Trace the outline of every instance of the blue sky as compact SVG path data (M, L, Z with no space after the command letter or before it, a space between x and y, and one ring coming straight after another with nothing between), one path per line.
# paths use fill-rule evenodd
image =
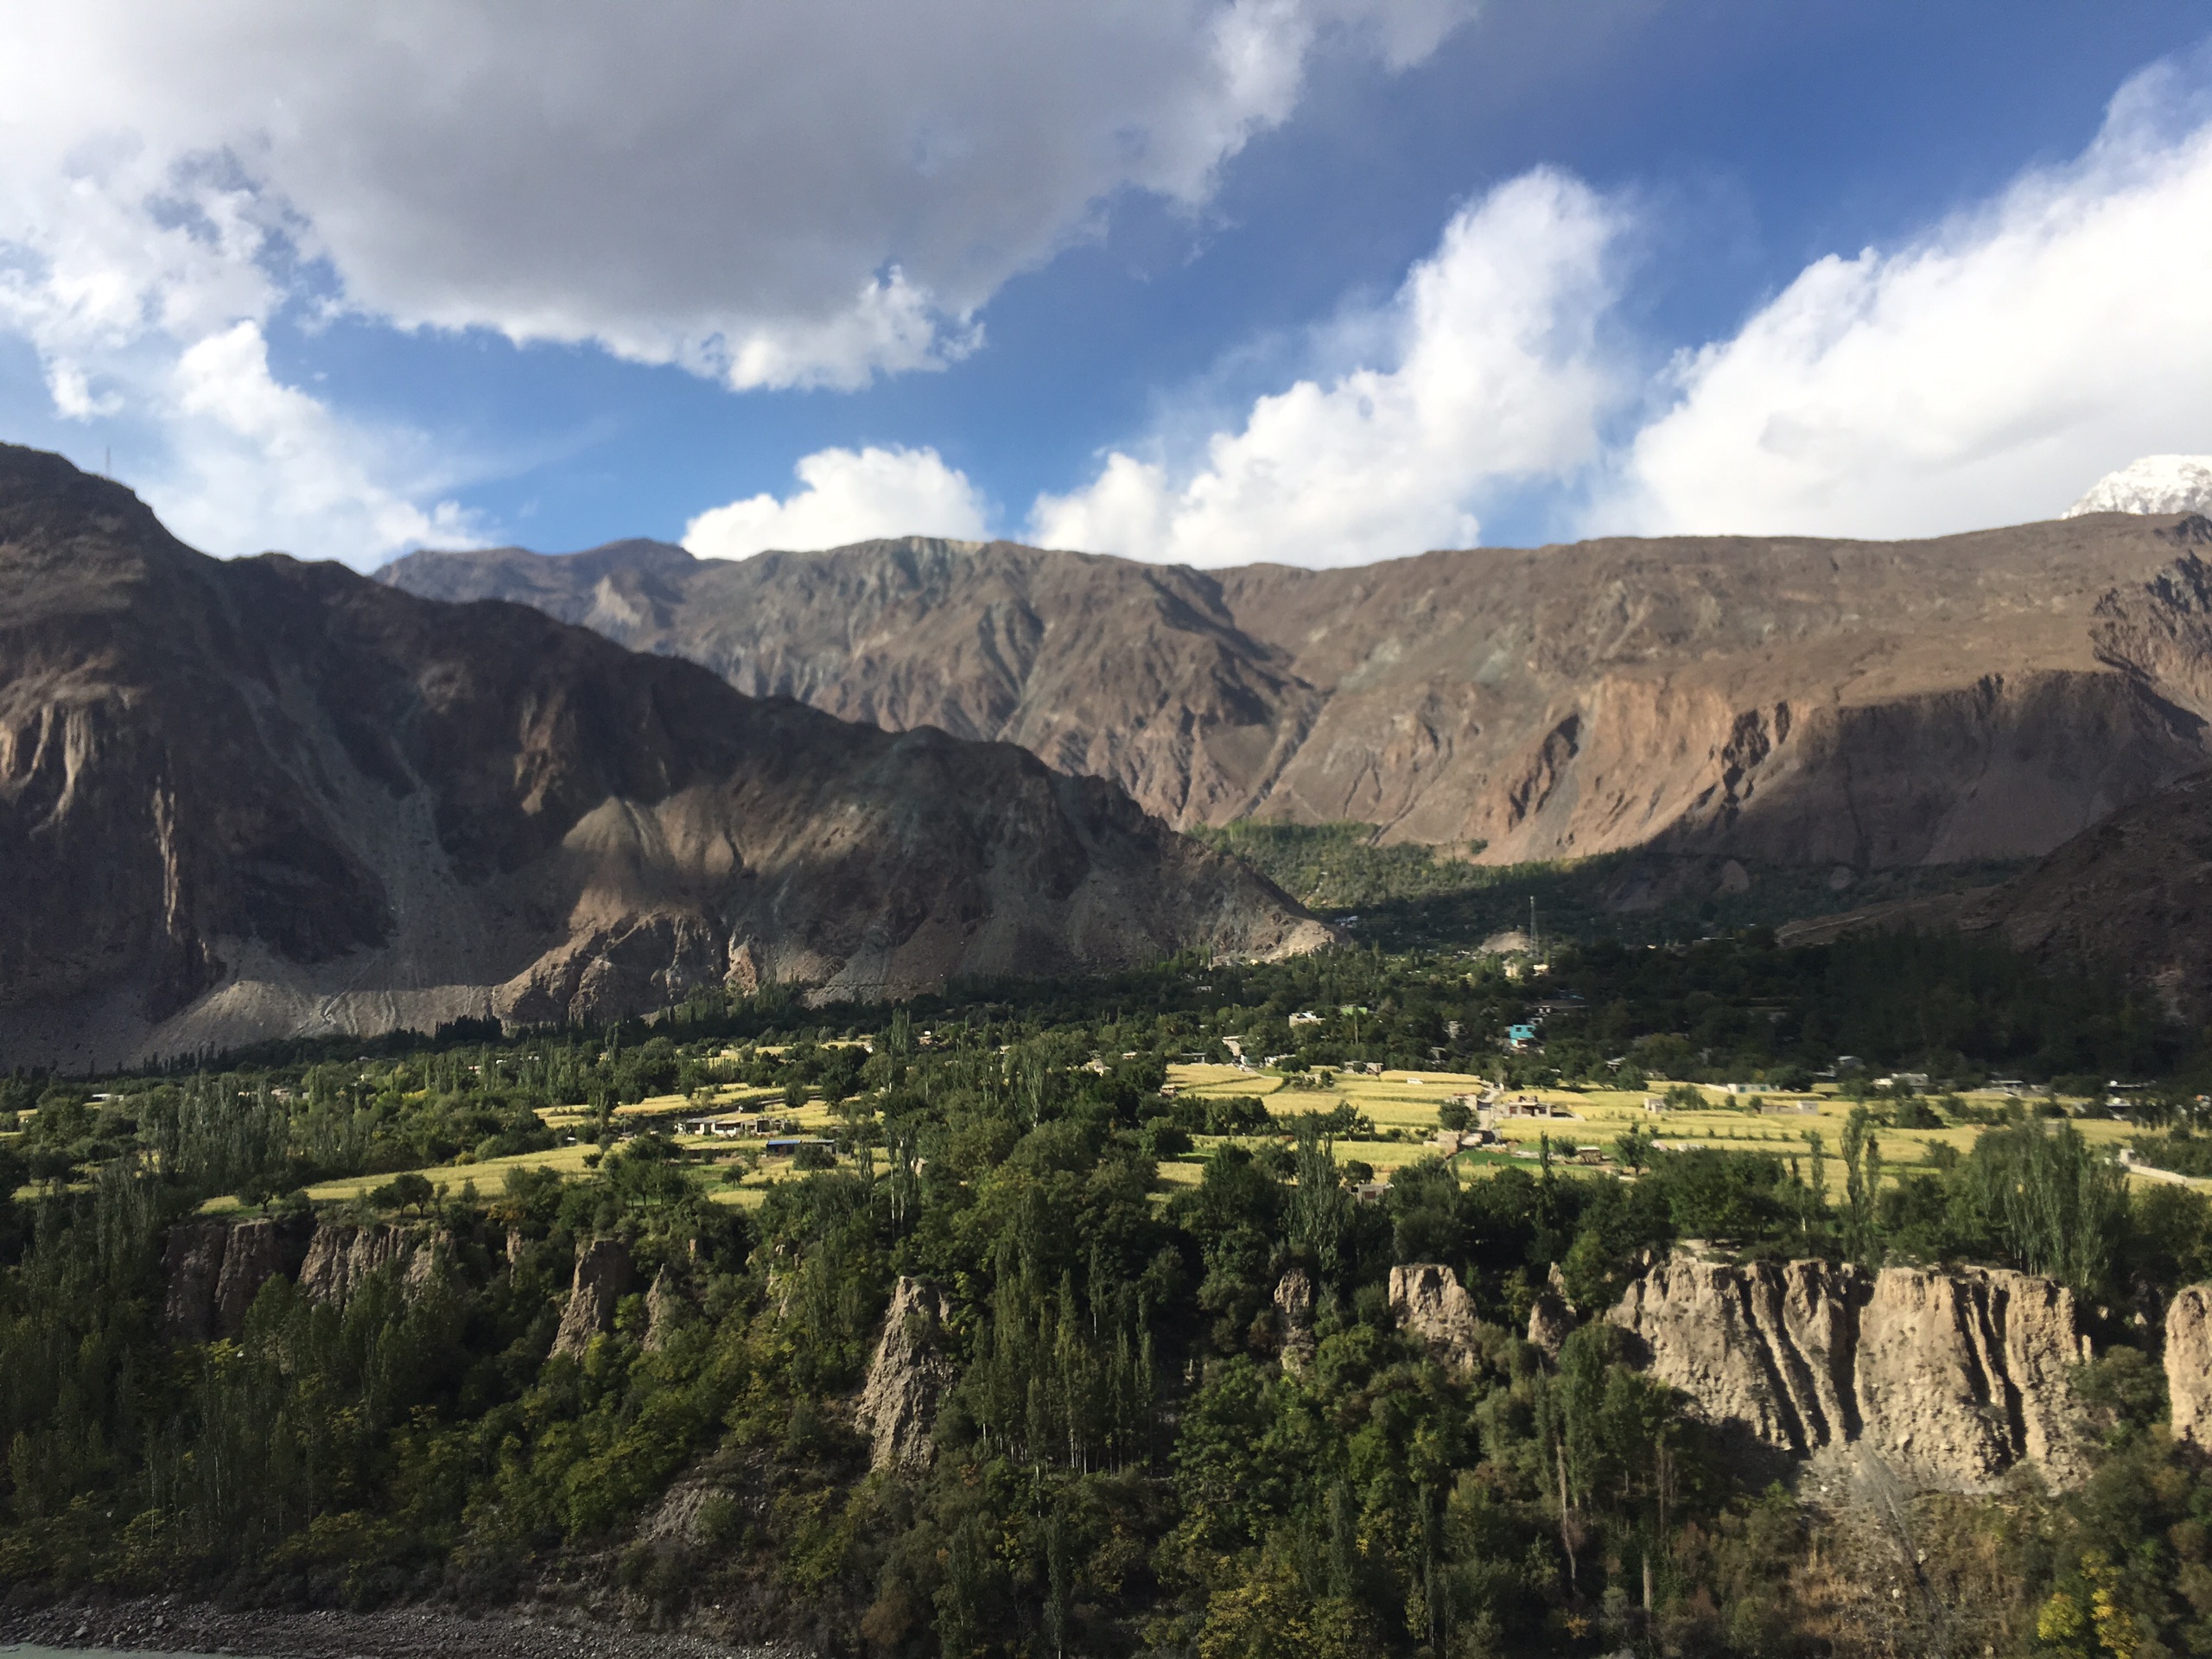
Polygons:
M131 0L89 0L68 16L0 22L0 435L113 467L196 543L226 554L275 546L371 567L410 545L512 540L554 551L643 533L728 555L902 531L1017 536L1156 558L1343 563L1449 544L1678 530L1919 535L2056 513L2101 474L2146 453L2212 451L2212 306L2201 302L2212 196L2212 18L2201 4L1735 3L1167 0L1127 28L1096 6L823 4L809 23L747 33L705 6L668 6L655 29L585 3L550 44L521 6L391 6L373 27L262 0L221 0L179 20Z

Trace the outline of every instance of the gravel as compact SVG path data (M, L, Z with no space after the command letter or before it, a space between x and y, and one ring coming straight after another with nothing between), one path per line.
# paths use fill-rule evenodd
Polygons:
M0 1644L177 1654L253 1656L255 1659L448 1659L461 1654L474 1659L802 1659L803 1649L787 1645L729 1646L691 1634L646 1633L551 1615L500 1612L474 1617L455 1611L413 1608L372 1611L227 1611L164 1597L0 1610Z

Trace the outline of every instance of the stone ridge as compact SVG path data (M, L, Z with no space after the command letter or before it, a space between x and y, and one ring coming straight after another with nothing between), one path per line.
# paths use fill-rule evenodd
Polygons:
M1740 1448L1806 1457L1829 1446L1860 1444L1923 1485L1959 1490L1984 1489L2017 1464L2031 1462L2062 1487L2086 1472L2084 1432L2068 1380L2069 1368L2089 1357L2071 1292L2048 1280L2005 1269L1887 1268L1872 1275L1815 1261L1726 1266L1678 1254L1654 1267L1605 1317L1636 1338L1653 1376L1689 1395L1695 1411Z

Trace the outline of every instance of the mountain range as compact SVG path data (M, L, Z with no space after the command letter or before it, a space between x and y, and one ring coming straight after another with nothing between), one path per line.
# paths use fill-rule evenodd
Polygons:
M854 722L779 696L750 697L686 661L634 652L518 604L436 604L343 569L275 556L219 562L179 543L129 491L41 452L0 445L0 1065L106 1065L297 1033L361 1033L490 1015L519 1022L601 1020L665 1007L698 987L799 982L821 997L905 995L964 975L1116 968L1179 950L1267 957L1316 948L1332 935L1261 878L1148 817L1115 783L1051 770L1020 747Z
M427 598L517 600L639 650L699 663L750 696L788 696L849 720L1018 743L1059 770L1110 777L1160 817L1185 827L1254 817L1376 823L1385 840L1468 844L1501 863L1638 849L1869 869L2037 855L2211 760L2212 643L2201 600L2212 579L2212 522L2199 515L2106 512L1937 539L1895 543L1752 537L1604 540L1537 549L1468 549L1331 571L1263 564L1208 571L1016 545L906 538L727 563L645 540L556 556L515 549L410 554L378 573L385 583Z

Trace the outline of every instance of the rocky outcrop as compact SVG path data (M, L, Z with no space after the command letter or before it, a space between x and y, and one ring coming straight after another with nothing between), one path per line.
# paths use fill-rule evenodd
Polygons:
M1433 1262L1394 1265L1389 1284L1389 1302L1402 1330L1422 1342L1435 1358L1459 1368L1471 1370L1481 1362L1485 1351L1484 1331L1472 1301L1451 1268Z
M634 1274L628 1244L618 1238L602 1238L578 1245L571 1290L550 1352L580 1358L595 1336L613 1331L619 1303L632 1288Z
M461 1016L552 1024L658 1012L697 988L800 982L822 998L912 995L959 975L1050 975L1130 966L1185 950L1249 959L1322 948L1336 936L1242 865L1173 832L1105 779L1053 771L1020 747L849 722L783 698L749 698L696 664L630 652L522 607L423 601L330 563L207 557L176 542L130 492L36 452L0 445L0 1051L14 1063L79 1071L280 1037L431 1028Z
M1559 1265L1554 1262L1548 1273L1547 1286L1534 1297L1525 1332L1526 1340L1543 1355L1547 1361L1556 1363L1566 1341L1579 1324L1570 1303Z
M1303 1268L1292 1267L1280 1277L1273 1293L1279 1356L1284 1370L1293 1375L1301 1374L1310 1366L1317 1349L1314 1331L1315 1290L1311 1276Z
M1850 1380L1855 1327L1852 1314L1861 1287L1856 1271L1811 1262L1732 1267L1676 1255L1655 1265L1606 1316L1642 1342L1652 1376L1689 1395L1702 1416L1770 1448L1800 1455L1853 1436L1856 1429Z
M664 1265L655 1273L645 1296L646 1330L640 1346L646 1354L662 1352L677 1327L692 1315L695 1310L690 1289L670 1267Z
M871 1436L871 1468L877 1471L925 1466L933 1456L933 1429L943 1394L953 1381L953 1367L939 1348L939 1333L950 1310L940 1291L925 1281L902 1275L895 1287L871 1361L856 1414L860 1422Z
M255 1298L271 1277L296 1275L308 1249L311 1221L303 1217L232 1222L218 1220L179 1223L171 1229L165 1252L162 1326L172 1342L197 1343L237 1335Z
M2168 1309L2164 1323L2164 1368L2169 1395L2171 1436L2212 1450L2212 1286L2193 1286L2179 1290Z
M1872 1276L1815 1261L1730 1266L1677 1255L1655 1266L1606 1316L1636 1338L1652 1375L1688 1395L1695 1411L1739 1447L1802 1457L1834 1445L1860 1443L1923 1485L1961 1490L1984 1487L2021 1461L2033 1462L2053 1484L2067 1485L2084 1473L2084 1440L2067 1371L2088 1356L2071 1292L2050 1281L2005 1270L1887 1268Z

